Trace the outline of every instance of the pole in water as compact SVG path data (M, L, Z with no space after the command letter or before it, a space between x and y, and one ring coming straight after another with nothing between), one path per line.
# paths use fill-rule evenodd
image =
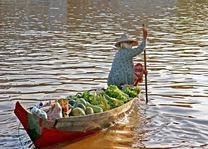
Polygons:
M146 64L147 66L146 61L146 47L144 50L144 61L145 73L146 71L145 76L145 84L146 98L146 105L148 102L148 91L147 78L147 68ZM145 26L143 23L143 31L145 27Z
M147 79L147 73L145 73L145 84L146 98L146 105L148 102L148 92ZM146 63L146 48L144 51L144 60L145 72L147 72Z

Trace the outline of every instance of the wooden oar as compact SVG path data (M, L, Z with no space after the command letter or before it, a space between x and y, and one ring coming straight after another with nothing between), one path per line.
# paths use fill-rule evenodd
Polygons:
M146 57L146 47L144 50L144 61L145 75L145 84L146 98L146 105L148 102L148 91L147 78L147 68L146 64L147 66ZM143 25L143 29L145 27L144 23Z

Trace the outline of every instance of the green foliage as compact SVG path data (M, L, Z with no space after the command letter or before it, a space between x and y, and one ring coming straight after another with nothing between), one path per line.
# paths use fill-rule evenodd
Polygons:
M137 97L141 90L140 87L136 87L132 88L128 86L124 88L123 92L129 95L129 97L135 98L136 97Z
M109 105L110 105L110 109L112 109L120 106L124 104L124 102L115 98L111 97L106 94L104 95L106 99L107 100Z
M104 111L106 111L110 109L110 105L109 105L107 100L106 99L102 94L103 93L100 93L96 95L95 100L95 102L96 100L95 105L99 105Z
M81 98L83 98L87 101L91 103L93 103L95 99L94 100L95 96L95 92L94 94L89 91L86 91L81 94L81 92L78 97Z
M105 92L107 95L113 98L119 99L120 100L124 102L124 103L128 101L129 101L128 96L126 96L124 92L121 91L118 87L114 85L110 85L110 87L109 85Z
M140 87L135 87L125 86L121 91L117 86L113 85L109 85L106 90L96 91L86 91L82 93L78 93L74 96L67 96L67 98L65 98L69 100L69 107L72 108L72 115L84 115L84 113L85 112L85 114L89 114L98 113L112 109L120 106L127 102L133 98L137 97L141 90ZM76 108L75 112L73 109L75 109ZM83 109L81 110L79 108ZM75 101L75 105L74 103Z

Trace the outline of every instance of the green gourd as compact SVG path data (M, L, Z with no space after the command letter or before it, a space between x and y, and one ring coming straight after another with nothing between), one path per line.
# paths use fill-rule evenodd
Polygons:
M94 112L92 108L91 107L87 107L85 111L85 112L88 116L88 114L93 114Z
M88 102L86 102L86 107L91 107L93 109L94 113L98 113L103 112L103 109L101 107L94 105L92 105Z
M82 116L86 115L84 110L82 108L78 107L77 107L73 109L71 113L72 116Z

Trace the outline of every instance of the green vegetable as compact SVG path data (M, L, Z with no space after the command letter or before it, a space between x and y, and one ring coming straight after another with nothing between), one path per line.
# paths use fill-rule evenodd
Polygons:
M102 93L97 94L92 102L93 105L97 105L101 107L103 110L104 111L109 110L110 109L110 105L109 105L107 100L106 99L103 95L104 92Z
M82 108L78 107L77 107L73 109L71 113L72 116L82 116L86 115L84 110Z
M91 105L95 105L100 107L104 110L103 111L109 110L110 109L110 105L109 107L107 100L103 97L102 92L103 94L103 91L97 94L97 92L96 91L92 92L86 91L81 95L83 96L80 96L82 100L80 101L80 99L77 99L77 102L80 102L84 104L86 107L86 101L90 103Z
M82 93L77 93L75 96L75 98L81 98L82 97Z
M86 110L86 108L84 104L80 103L79 103L75 106L81 108L84 110Z
M94 113L98 113L103 112L103 109L99 106L93 105L88 102L87 101L86 107L91 107L93 109Z
M94 99L94 95L90 92L89 91L85 91L82 96L86 101L90 102Z
M72 110L70 114L74 116L79 116L89 114L98 113L112 109L120 106L127 102L131 99L137 97L141 90L140 87L136 86L138 87L125 86L121 91L117 86L113 85L109 85L106 90L87 91L86 91L82 93L78 93L74 96L67 96L65 100L68 102L69 108L73 109ZM58 100L61 101L63 100Z
M81 103L85 105L86 107L86 102L84 98L78 98L76 101L76 103Z
M75 105L68 104L69 108L72 108L73 110L74 106Z
M88 114L93 114L94 112L92 108L91 107L87 107L85 111L85 112L88 116Z
M108 87L105 92L107 95L113 98L115 98L121 100L121 101L126 102L129 100L127 96L124 94L126 93L124 93L115 85L112 85L108 86Z
M69 102L70 105L74 106L76 102L75 101L74 99L70 99Z
M112 110L112 108L118 107L124 104L124 102L115 98L111 97L106 94L104 94L105 97L109 104Z
M132 88L128 86L124 88L124 93L128 94L130 98L131 97L133 98L137 97L141 90L140 87L138 87Z

